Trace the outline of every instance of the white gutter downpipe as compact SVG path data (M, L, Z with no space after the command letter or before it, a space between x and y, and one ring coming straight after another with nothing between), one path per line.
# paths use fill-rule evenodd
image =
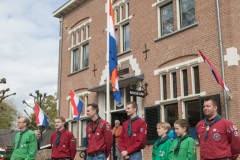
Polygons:
M219 0L216 0L216 6L217 20L218 36L218 40L220 51L221 65L221 69L222 73L221 71L223 81L225 82L225 76L224 72L225 74L224 61L224 52L223 48L222 31L221 24L220 13L220 9ZM226 119L229 119L228 107L228 103L227 94L226 90L224 88L224 103L225 113Z

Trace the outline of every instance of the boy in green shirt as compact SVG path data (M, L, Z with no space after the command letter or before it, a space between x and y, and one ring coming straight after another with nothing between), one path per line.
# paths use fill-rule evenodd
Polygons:
M169 160L197 160L196 152L196 148L194 139L188 136L187 131L188 133L188 122L184 119L178 119L174 124L174 126L177 137L173 142L172 147L171 145Z
M171 128L170 124L165 122L162 122L157 124L157 132L159 137L156 141L153 146L152 155L152 160L168 160L169 155L170 151L171 144L171 140L168 138L167 133L170 129Z

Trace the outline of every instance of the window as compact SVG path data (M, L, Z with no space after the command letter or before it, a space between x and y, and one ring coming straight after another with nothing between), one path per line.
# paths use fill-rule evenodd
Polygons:
M161 92L161 99L165 99L163 100L167 99L167 75L162 75L161 78L161 89L162 87Z
M72 52L72 72L75 72L79 70L80 68L80 53L78 47L76 50L75 48Z
M173 8L172 3L169 3L165 5L160 7L160 26L161 36L168 34L172 32L173 32L174 27L172 26L174 26L173 21Z
M196 126L198 122L202 119L202 109L201 104L199 99L195 100L185 102L186 119L188 120L190 128L189 126L189 134L192 138L197 139L197 135L195 126Z
M81 120L80 125L81 132L80 133L80 137L79 135L80 139L79 138L80 142L81 143L79 143L81 147L87 147L87 137L86 132L87 120Z
M164 108L165 122L166 122L170 123L173 128L174 123L178 118L178 104L176 103L173 104L168 104L164 106Z
M89 23L91 22L91 19L85 20L87 21L82 22L71 30L70 29L71 39L71 46L69 49L71 52L71 73L73 73L85 68L89 66L89 42L91 38L90 35L90 27Z
M114 100L113 94L111 90L110 97L110 106L111 104L110 109L112 110L116 110L125 108L124 107L124 100L126 96L125 95L125 88L121 88L120 90L121 98L121 103L122 105L121 106L117 106Z
M194 23L195 21L195 0L179 0L180 6L180 20L181 28L185 27Z
M172 82L171 80L172 86L172 98L177 98L177 79L176 72L172 72L171 75Z
M194 87L192 88L194 88L194 92L196 93L200 93L200 86L199 71L199 67L198 66L194 66L193 69L193 74L194 78L193 76L194 81L194 85L193 83Z
M123 2L114 4L115 22L115 33L117 40L117 42L121 42L120 43L116 45L121 47L118 48L120 53L130 50L130 25L129 21L132 16L130 14L130 10L129 5L131 4L127 1Z
M130 38L129 27L129 23L125 24L122 26L122 48L123 52L129 50L130 48Z
M187 69L183 69L182 71L182 75L183 87L183 95L186 96L188 95L188 78Z
M89 46L90 45L86 44L82 46L82 56L83 54L82 63L82 68L84 68L88 66L89 64Z
M153 107L145 107L145 120L147 124L147 144L153 144L155 140L156 140L158 136L157 134L157 130L156 126L160 119L160 112L159 108L160 108L159 106L155 106Z

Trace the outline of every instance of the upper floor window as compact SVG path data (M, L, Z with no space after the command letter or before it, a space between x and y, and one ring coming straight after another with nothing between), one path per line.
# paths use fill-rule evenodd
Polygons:
M158 18L157 17L158 23L158 37L161 37L169 34L175 31L175 30L179 30L188 26L192 25L196 22L195 15L195 0L157 0L153 5L153 6L157 6Z
M122 47L123 51L126 51L130 49L130 38L129 27L129 23L125 24L122 26Z
M171 1L170 3L169 3L165 5L160 7L160 24L161 36L168 34L172 32L173 32L173 25L174 27L173 20L173 6Z
M90 25L91 19L88 19L83 22L82 22L71 30L69 32L71 36L71 46L69 49L71 53L71 73L73 73L85 68L88 67L89 63L89 45L91 37L90 36Z
M126 1L117 2L113 5L114 7L115 19L116 35L121 35L115 37L120 39L116 41L120 43L121 44L117 44L119 52L120 53L130 50L130 20L132 16L131 17L130 12L129 1L125 0Z
M195 21L195 0L179 0L180 8L180 18L181 28L185 27L194 23Z

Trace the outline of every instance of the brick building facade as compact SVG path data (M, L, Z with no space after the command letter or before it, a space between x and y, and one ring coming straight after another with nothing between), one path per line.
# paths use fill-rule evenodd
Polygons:
M139 115L145 118L148 123L148 145L144 151L144 157L148 160L151 156L151 143L156 138L155 125L158 121L167 121L172 124L177 118L187 118L193 127L202 117L201 104L205 97L214 96L221 106L219 112L233 121L240 127L240 109L238 105L240 101L240 57L238 51L240 44L238 37L240 37L240 24L238 11L240 7L240 3L235 0L225 1L221 0L114 0L115 18L115 29L118 45L118 58L123 107L117 108L111 98L111 120L119 119L123 121L126 117L124 110L125 104L131 100L135 100L139 107ZM106 87L105 83L107 70L106 61L106 0L70 0L54 12L54 16L60 19L59 77L58 93L59 97L59 110L61 115L69 119L69 128L78 139L78 148L81 149L85 141L86 116L84 109L79 122L71 121L71 113L68 94L72 88L81 97L85 105L96 101L99 105L101 118L106 118ZM230 94L226 94L213 78L208 66L197 54L198 50L203 51L220 73L224 73L225 82L230 89ZM144 90L145 97L130 96L130 90Z

